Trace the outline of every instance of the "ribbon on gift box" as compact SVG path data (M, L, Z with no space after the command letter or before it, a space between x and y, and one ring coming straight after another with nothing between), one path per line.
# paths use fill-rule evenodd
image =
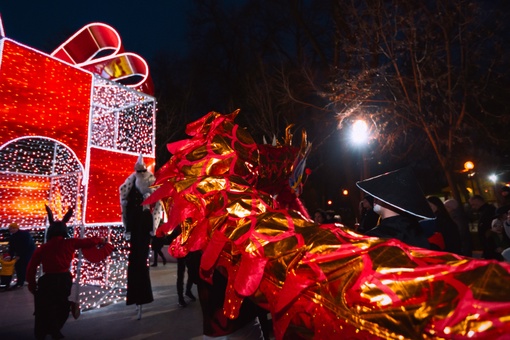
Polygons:
M150 95L154 95L154 88L152 80L150 76L148 66L145 60L136 54L125 52L119 34L111 26L101 23L92 23L83 27L55 50L51 55L58 59L76 66L80 68L99 75L104 78L114 81L119 82L128 87L133 88Z

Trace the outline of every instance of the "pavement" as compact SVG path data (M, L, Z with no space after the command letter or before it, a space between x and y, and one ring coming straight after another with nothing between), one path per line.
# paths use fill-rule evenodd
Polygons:
M70 315L61 331L65 338L71 340L113 340L117 339L130 340L152 339L191 340L202 339L202 318L199 300L192 302L188 299L189 303L185 308L179 307L175 284L177 275L177 262L167 262L166 266L161 263L156 267L150 267L150 273L154 299L152 303L142 305L142 317L139 321L135 305L127 306L124 301L82 312L80 317L76 320ZM33 312L33 296L25 286L0 293L0 340L17 340L34 339L33 332L34 319ZM197 297L196 286L193 286L193 293Z

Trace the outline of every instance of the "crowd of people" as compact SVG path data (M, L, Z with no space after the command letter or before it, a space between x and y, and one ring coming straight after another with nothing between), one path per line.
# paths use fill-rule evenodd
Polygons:
M476 194L470 197L467 203L470 207L466 209L454 199L448 199L444 200L437 196L425 196L411 173L405 168L364 181L358 182L357 186L367 194L361 204L361 222L356 230L361 234L386 238L396 238L407 244L435 250L443 251L470 257L476 256L485 259L491 259L510 262L510 204L505 204L498 207L486 201L483 196ZM476 237L470 233L470 217L472 222L476 222ZM510 189L507 185L501 189L501 195L509 198Z
M363 235L398 239L408 244L430 249L448 252L464 256L510 262L510 187L504 186L500 189L501 203L497 205L488 202L479 194L472 195L463 207L456 199L446 199L433 195L425 196L408 167L356 183L365 195L359 204L359 220L351 228ZM331 218L336 214L331 210L315 209L313 216L315 224L342 223L341 217ZM476 233L471 233L469 224L476 224Z

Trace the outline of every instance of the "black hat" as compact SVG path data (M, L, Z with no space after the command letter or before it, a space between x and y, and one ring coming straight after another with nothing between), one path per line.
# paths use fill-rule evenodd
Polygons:
M500 207L495 210L495 214L493 218L499 218L503 216L505 214L510 210L510 205L505 205Z
M373 208L374 202L374 198L370 195L366 194L364 197L364 199L368 201L368 202Z
M377 199L393 207L410 214L425 219L434 219L435 217L411 169L407 167L357 182L356 185L362 190Z

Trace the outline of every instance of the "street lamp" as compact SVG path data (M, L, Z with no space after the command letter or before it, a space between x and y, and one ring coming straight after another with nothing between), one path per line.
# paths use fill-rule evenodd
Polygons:
M368 144L370 136L368 127L367 123L363 120L359 119L354 122L351 128L351 139L352 143L360 148L361 161L362 161L360 172L360 181L368 177L368 168L367 159L365 153L366 152L365 148Z
M466 161L464 164L464 168L466 172L468 172L474 169L474 163L471 161Z
M492 183L493 184L492 186L493 196L499 204L501 200L499 196L498 195L497 182L498 184L498 178L497 174L493 173L489 175L488 178Z
M356 120L352 126L351 133L351 139L354 144L359 146L366 145L368 142L369 136L367 123L363 120Z
M474 167L474 163L471 161L466 161L464 164L464 172L467 172L467 176L470 180L473 193L472 191L472 193L475 194L474 176L475 172L473 171Z
M492 174L488 177L491 182L495 185L497 183L498 177L496 174Z

